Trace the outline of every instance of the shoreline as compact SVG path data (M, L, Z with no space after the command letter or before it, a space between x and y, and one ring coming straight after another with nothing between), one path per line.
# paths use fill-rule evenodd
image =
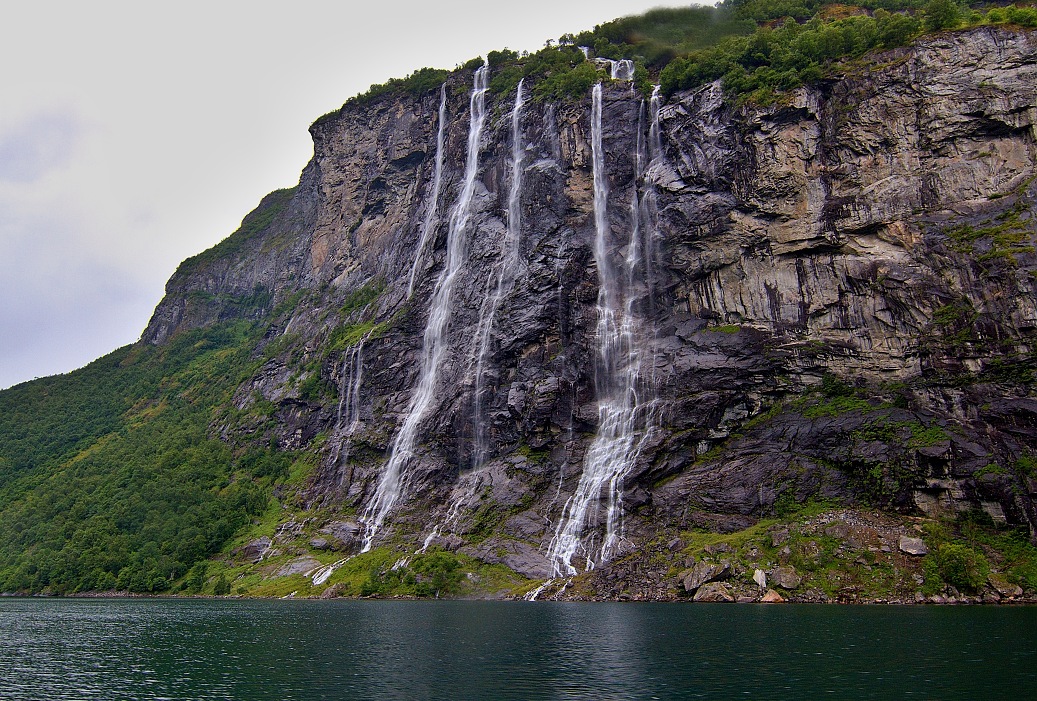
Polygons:
M377 596L353 597L287 596L283 597L235 595L220 596L210 595L188 595L161 593L152 594L130 592L107 591L103 592L82 592L71 594L31 594L0 592L0 599L88 600L93 599L205 600L218 601L406 601L423 602L446 601L541 603L595 603L638 604L645 603L691 605L718 603L740 605L782 605L865 606L903 606L907 607L944 606L1037 606L1037 597L1014 597L997 600L984 600L979 596L945 597L937 595L921 600L876 599L863 601L850 601L807 599L800 597L783 598L779 601L767 601L742 597L733 601L695 601L690 598L637 598L629 597L607 598L602 597L529 600L519 597L451 597Z

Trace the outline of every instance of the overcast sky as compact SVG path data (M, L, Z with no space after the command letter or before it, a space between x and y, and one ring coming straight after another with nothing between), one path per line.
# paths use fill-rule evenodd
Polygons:
M40 0L5 5L0 61L0 389L32 378L68 371L138 339L178 262L226 238L267 191L294 185L312 152L307 126L368 86L425 66L449 68L494 49L537 50L546 40L653 7L689 5L665 0L570 2L527 0L523 2L299 0L288 2L229 0L125 1Z

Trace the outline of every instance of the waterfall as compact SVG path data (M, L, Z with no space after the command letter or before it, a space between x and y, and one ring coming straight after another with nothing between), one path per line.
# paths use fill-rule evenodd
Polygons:
M356 345L346 349L343 353L343 364L341 374L340 396L337 411L337 424L342 425L344 414L347 420L347 426L353 427L359 420L359 409L360 403L359 394L360 384L362 380L362 356L366 337Z
M483 475L477 472L470 472L462 476L452 492L450 502L443 519L438 522L424 540L422 547L414 554L421 554L425 553L434 540L444 532L451 532L459 523L463 509L467 506L470 508L483 484Z
M363 371L363 348L367 338L363 338L357 345L347 348L343 353L343 361L340 373L339 395L334 432L337 438L337 442L331 464L336 467L348 460L350 441L360 425L360 398L359 394Z
M646 252L645 271L648 288L648 301L651 306L655 299L654 291L655 267L660 258L658 228L653 220L657 211L656 198L656 184L659 170L665 157L662 144L660 122L661 102L659 85L655 85L650 98L650 122L648 140L648 151L650 158L647 167L643 172L644 180L644 195L642 199L642 220L651 226L645 242Z
M496 270L496 283L492 294L482 308L476 334L477 358L475 368L474 408L473 413L474 442L472 465L477 468L483 464L488 453L486 420L484 414L483 394L485 389L484 366L489 350L491 336L496 315L502 300L513 288L520 266L519 246L521 233L521 213L522 163L524 152L520 124L522 108L524 104L523 91L523 81L520 80L511 119L512 156L507 216L507 231L502 243L501 259Z
M423 259L425 248L437 221L444 155L444 149L446 114L446 83L441 85L435 160L432 193L423 224L409 278L407 293L408 300L412 295L417 271Z
M611 63L610 76L612 80L633 81L635 67L634 62L628 59L622 59Z
M364 528L362 552L370 551L374 539L386 516L406 489L405 469L413 456L420 422L432 404L446 344L446 332L451 314L451 299L455 281L465 262L467 232L478 167L479 146L486 117L485 100L489 69L485 65L476 71L470 102L471 119L467 146L468 150L462 189L450 214L447 241L447 252L443 268L437 280L431 302L428 321L424 333L418 385L410 400L406 417L391 445L391 451L372 499L361 518Z
M660 92L661 86L655 85L651 94L650 103L651 120L649 132L649 138L653 163L655 163L663 157L663 151L661 138L660 119Z
M607 68L611 79L617 81L621 81L628 82L633 81L635 74L635 65L633 61L628 59L616 60L605 58L595 58L594 63L599 68Z
M556 577L576 574L572 560L581 550L585 557L587 570L610 559L622 541L622 495L624 478L633 466L641 446L651 430L651 386L642 379L642 362L647 343L638 305L646 293L643 253L641 204L635 191L631 205L631 224L626 256L620 267L610 257L609 225L607 209L609 194L605 171L602 138L602 87L600 83L593 88L591 128L595 234L594 255L598 270L597 328L598 352L595 370L595 388L598 400L599 424L596 436L588 450L578 488L566 503L547 554L555 563ZM596 518L603 491L608 495L604 540L596 553L592 542L583 543L581 537L592 516ZM635 161L639 177L644 166L646 148L643 136L644 107L641 103Z

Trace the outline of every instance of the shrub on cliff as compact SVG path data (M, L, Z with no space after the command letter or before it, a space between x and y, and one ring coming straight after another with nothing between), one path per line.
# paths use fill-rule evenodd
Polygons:
M938 579L962 591L973 593L980 589L986 581L990 571L986 558L980 553L965 544L948 542L942 544L927 556L923 564L927 581Z
M955 27L960 23L961 17L960 8L954 0L930 0L925 7L925 28L930 31L938 31Z

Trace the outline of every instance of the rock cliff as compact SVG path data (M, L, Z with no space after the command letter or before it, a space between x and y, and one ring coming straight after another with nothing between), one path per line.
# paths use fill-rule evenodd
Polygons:
M691 527L733 532L783 508L817 499L929 515L982 509L998 522L1037 525L1037 407L1032 380L1037 302L1037 254L1032 204L1037 193L1037 34L983 27L924 38L911 47L869 57L835 78L798 90L773 106L737 105L712 86L671 96L656 106L622 81L604 81L599 146L595 146L592 103L526 103L513 124L514 95L488 95L473 181L468 184L472 71L453 74L442 92L353 102L311 126L316 152L296 188L269 196L229 240L180 266L142 340L160 344L183 329L241 315L276 321L261 350L269 359L236 393L236 410L212 429L225 439L315 450L321 458L301 496L302 506L349 524L355 550L422 373L432 302L443 283L450 236L462 261L452 286L432 400L403 463L397 499L371 541L415 549L436 544L538 579L566 573L554 547L603 423L601 327L603 267L638 269L623 285L626 317L638 320L635 419L620 478L591 498L569 562L577 571L596 564L600 592L614 591L608 572ZM521 186L510 215L515 134L519 136ZM512 222L518 222L517 257L505 256ZM472 185L470 205L460 214L457 203L466 184ZM621 525L605 522L618 502ZM633 569L618 577L631 587Z

